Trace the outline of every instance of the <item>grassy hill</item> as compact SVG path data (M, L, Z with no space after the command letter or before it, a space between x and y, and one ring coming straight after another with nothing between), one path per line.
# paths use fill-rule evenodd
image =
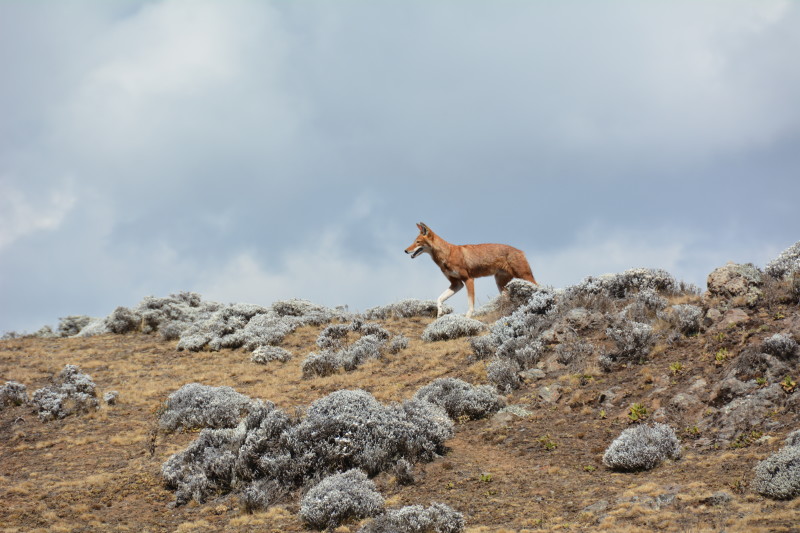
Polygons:
M467 531L575 530L640 531L791 531L797 528L800 500L768 498L755 478L755 465L784 448L784 439L800 427L800 350L800 283L791 271L773 275L731 264L718 270L706 293L682 285L661 271L639 270L597 278L559 292L515 282L509 295L479 317L481 331L463 336L461 318L439 321L441 334L431 336L431 302L408 302L355 314L299 302L278 302L270 307L209 305L185 294L165 299L146 299L137 309L117 309L94 336L63 336L90 326L86 319L76 328L74 316L53 336L8 336L0 342L0 379L25 384L29 400L37 389L52 386L65 365L75 365L94 382L97 401L84 410L68 395L56 415L36 416L42 406L15 403L8 392L0 416L0 525L1 531L305 531L311 528L300 516L301 498L328 471L336 464L306 466L268 508L252 508L238 480L176 505L176 489L166 484L161 466L202 436L200 427L170 431L162 424L169 396L188 383L230 387L250 400L268 400L285 416L284 427L292 431L308 417L309 407L337 391L361 389L388 408L408 400L438 378L457 378L473 385L490 385L500 404L477 414L452 416L452 430L435 456L413 459L410 475L381 462L371 478L389 509L440 502L462 514ZM658 422L671 426L681 443L681 458L666 458L650 470L620 471L602 462L606 449L626 428ZM284 348L281 357L252 360L253 352L264 346ZM781 471L790 487L800 487L800 471L790 464ZM356 531L370 519L346 519L337 531ZM111 390L119 393L113 405L100 399ZM372 426L372 414L364 412L364 425ZM353 457L340 460L342 465L360 463ZM242 418L255 407L240 406Z

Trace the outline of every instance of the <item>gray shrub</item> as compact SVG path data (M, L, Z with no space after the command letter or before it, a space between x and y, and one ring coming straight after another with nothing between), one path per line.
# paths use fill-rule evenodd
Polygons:
M650 290L662 293L672 293L678 290L679 285L671 274L661 269L636 268L627 270L621 273L587 277L583 281L568 290L573 294L602 294L619 299L629 297L641 291Z
M641 322L648 322L655 318L659 312L667 306L668 301L652 288L646 288L637 293L633 297L632 302L623 309L621 316L630 320Z
M392 318L429 317L436 317L438 310L436 301L432 300L404 299L389 305L375 307L367 309L363 314L366 319L371 320ZM454 312L450 306L443 305L443 313L448 314Z
M337 324L326 327L317 338L317 345L324 348L318 352L311 352L300 365L305 379L315 376L323 377L337 372L340 368L346 371L353 371L367 360L379 358L391 334L379 325L356 320L348 325ZM344 340L349 332L363 335L348 345L344 345Z
M518 376L521 369L519 365L515 360L496 357L491 360L486 369L489 382L495 385L498 391L504 394L509 394L521 386L521 378Z
M316 341L317 346L324 349L339 347L343 344L343 341L352 330L351 324L331 324L321 331Z
M399 459L392 470L396 480L399 485L412 485L415 481L413 465L405 459Z
M554 313L556 309L556 292L552 288L535 286L531 296L527 302L516 309L510 316L499 319L492 325L488 334L471 342L473 350L477 358L484 359L495 353L498 357L513 359L523 368L527 368L538 360L541 349L541 343L536 339L544 330L551 326L556 317Z
M387 406L380 404L367 392L360 390L340 390L312 403L306 413L306 417L292 430L290 442L296 451L293 455L305 464L299 470L324 474L360 467L372 475L391 467L401 458L409 460L430 460L443 451L443 442L452 435L452 424L445 412L432 405L413 400Z
M255 349L251 357L251 361L261 364L265 364L274 361L286 362L290 360L292 354L287 350L278 346L264 345Z
M401 334L397 334L392 338L387 347L387 351L392 354L396 354L408 347L409 342L408 338Z
M65 317L59 319L59 323L57 329L57 333L62 337L67 337L77 335L92 319L91 317L83 315L74 315Z
M668 458L677 459L681 456L680 444L673 429L665 424L656 423L651 426L641 424L625 430L615 439L607 449L603 457L603 463L611 469L623 471L636 471L652 469Z
M466 417L470 419L479 419L493 414L504 406L505 402L495 391L491 386L486 385L474 386L457 378L439 378L427 385L420 388L413 398L434 404L444 409L451 418L456 419L462 417Z
M463 337L478 335L486 329L486 325L482 322L462 315L448 314L439 318L427 326L422 334L422 339L427 342L447 340Z
M75 365L66 365L52 385L35 391L31 403L36 406L39 418L43 421L62 419L68 416L99 408L99 404L96 393L96 387L90 376L81 372L80 368Z
M322 350L317 352L310 352L302 362L301 365L302 376L307 379L315 376L320 377L324 377L336 373L341 366L336 352L331 350Z
M777 257L768 263L765 270L770 276L781 279L800 272L800 240L785 250Z
M800 495L800 445L787 445L755 466L755 476L751 485L754 491L769 498L785 500L794 498Z
M15 381L7 381L0 389L0 408L8 406L16 406L28 404L29 400L26 385Z
M655 344L656 336L653 327L648 324L626 320L621 320L615 326L609 327L606 331L607 336L616 344L616 350L611 355L612 359L627 362L639 362L645 360L650 353Z
M793 446L800 445L800 430L796 430L787 435L785 442L785 446Z
M114 390L104 393L103 397L103 401L109 406L117 404L119 396L119 391Z
M244 485L239 494L239 500L244 508L245 512L249 513L260 510L266 509L275 503L285 498L292 492L292 488L288 487L274 479L264 478L260 478Z
M226 348L243 348L253 351L262 346L277 345L289 334L304 325L320 325L347 316L343 311L334 310L302 300L293 299L274 303L268 308L252 304L239 304L208 306L202 308L213 311L196 314L194 320L181 332L178 350L197 351L207 349L214 351Z
M142 316L135 313L127 307L119 306L105 320L106 326L111 333L119 334L123 334L135 331L141 328L142 320Z
M199 428L228 428L236 426L243 413L247 412L253 405L253 400L247 396L236 392L233 388L225 386L219 387L210 386L197 383L191 383L183 386L176 391L169 395L165 405L165 409L159 420L160 427L168 431L174 431L180 428L186 429Z
M333 309L301 299L291 299L274 302L271 306L271 310L280 317L294 317L300 320L301 325L320 325L325 324L337 319L344 320L350 316L345 309L339 308Z
M557 345L555 349L556 358L559 363L565 365L578 364L589 358L595 352L594 345L575 336Z
M338 352L338 359L341 366L346 371L350 371L354 370L366 361L372 359L376 359L380 357L382 348L386 343L386 339L376 335L365 335L352 343Z
M691 335L699 332L701 327L703 316L703 311L700 307L689 304L679 304L672 306L659 314L659 317L668 322L680 332L685 335Z
M475 356L479 360L487 359L495 353L497 347L491 335L486 335L482 336L469 338L469 342Z
M292 491L336 473L356 468L363 469L371 475L393 468L401 459L410 462L427 461L444 452L444 442L452 436L452 422L441 408L424 401L412 400L398 404L382 405L368 393L360 390L336 391L312 403L301 420L293 420L269 402L255 402L248 413L235 428L203 430L197 440L184 450L170 457L162 467L162 475L168 487L175 490L177 503L184 503L191 499L201 502L211 496L236 490L249 510L266 507Z
M316 529L335 528L347 519L359 519L376 516L384 511L384 501L374 484L362 470L353 469L348 471L327 477L307 492L300 501L300 516L308 524Z
M460 533L464 531L465 525L463 515L445 504L439 503L434 503L427 508L420 505L407 506L399 509L389 510L376 518L358 530L358 533Z
M761 348L765 352L780 358L787 359L797 355L798 353L798 344L790 335L784 334L774 334L762 342Z
M230 491L234 480L237 452L245 433L238 428L218 429L206 429L201 431L197 439L184 450L173 455L162 465L161 473L167 487L175 490L177 504L184 504L191 500L204 503L208 497Z

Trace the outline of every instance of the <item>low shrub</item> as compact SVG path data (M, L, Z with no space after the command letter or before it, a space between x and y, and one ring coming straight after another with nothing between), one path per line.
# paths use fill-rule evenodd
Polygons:
M521 369L518 363L511 359L495 357L486 367L487 377L490 383L494 384L499 392L505 394L509 394L521 386L521 378L518 376Z
M700 332L703 316L703 311L700 307L689 304L680 304L674 305L660 314L659 317L666 321L684 335L691 335Z
M431 403L444 409L450 418L455 419L466 417L473 420L483 418L494 413L504 406L505 402L497 394L491 386L485 385L475 386L456 378L439 378L419 389L414 396L415 399Z
M0 409L9 405L13 406L26 405L29 401L26 385L15 381L7 381L0 389Z
M422 333L422 339L427 342L449 340L462 337L478 335L486 329L486 325L482 322L461 315L447 314L429 324Z
M286 362L290 360L292 354L287 350L278 346L264 345L255 349L251 357L251 361L261 364L265 364L274 361Z
M367 309L363 314L366 319L371 320L392 318L429 317L436 317L438 312L437 301L431 300L404 299L389 305L375 307ZM453 309L447 305L443 305L443 312L446 314L452 313Z
M142 323L142 317L136 314L128 308L120 306L115 309L106 319L106 326L111 333L120 334L124 334L138 330Z
M655 344L656 336L653 327L648 324L626 320L620 320L615 326L609 327L606 331L607 336L616 344L616 350L609 355L614 361L633 362L641 362L647 358Z
M465 524L463 515L445 504L439 503L433 503L427 508L420 505L407 506L399 509L390 510L374 519L358 530L358 533L458 533L464 532Z
M233 388L225 386L219 387L204 385L197 383L191 383L183 386L176 391L169 395L159 421L160 426L167 431L174 431L180 428L186 429L203 428L229 428L237 425L241 416L252 407L253 401L248 396L238 393Z
M591 343L581 340L579 337L575 336L557 345L555 349L556 359L560 364L566 365L579 364L591 357L595 351L594 347Z
M322 331L317 340L317 345L324 348L320 351L310 353L301 364L304 378L329 376L342 368L346 371L353 371L367 360L381 357L384 348L391 334L379 325L372 323L366 323L356 320L348 325L337 324L329 326ZM363 335L350 344L345 346L343 342L349 332L353 332Z
M339 359L336 352L329 350L323 350L316 352L310 352L301 363L301 369L303 378L307 379L315 376L320 377L328 376L336 373L341 366Z
M765 269L767 274L775 278L781 279L786 278L794 274L800 273L800 240L783 251L774 259L768 263Z
M624 308L620 316L629 320L640 322L648 322L655 318L661 310L662 310L668 305L668 301L652 288L646 288L637 293L633 297L633 301Z
M491 335L486 335L482 336L469 338L469 342L476 359L481 360L486 359L494 355L497 347L494 342L494 340Z
M790 335L784 334L774 334L762 342L761 349L768 354L784 359L788 359L798 354L798 344Z
M305 494L301 500L300 507L300 516L306 523L315 528L320 529L327 528L332 529L338 526L347 519L359 519L376 516L384 511L384 501L374 484L362 470L353 469L346 472L332 475L324 479Z
M179 350L199 351L206 348L215 351L225 348L243 348L252 351L262 346L276 345L299 327L305 325L321 325L346 316L344 311L334 310L305 301L296 299L276 302L268 308L252 304L233 304L225 306L207 306L203 308L214 311L197 314L190 324L181 332L178 346Z
M387 347L387 351L392 354L396 354L403 350L407 348L409 344L408 338L401 334L398 334L393 337Z
M399 485L412 485L415 481L413 467L414 466L405 459L400 459L395 465L392 470L396 481Z
M800 445L787 445L755 466L755 476L751 485L754 491L768 498L784 500L792 499L800 495Z
M92 319L91 317L82 315L80 316L75 315L64 317L59 319L59 323L57 329L57 333L62 337L67 337L77 335Z
M96 394L96 386L89 375L82 373L78 366L67 364L56 378L53 385L35 391L31 403L36 406L39 419L43 421L62 419L70 415L86 412L99 407L99 403Z
M681 455L680 445L674 430L665 424L657 423L651 426L643 424L624 430L611 444L607 449L603 457L603 463L613 470L632 471L650 470L667 458L678 459Z
M582 294L603 294L613 298L622 299L648 289L662 293L674 293L679 289L680 285L670 273L660 269L636 268L616 274L606 274L599 276L589 276L576 285L567 290L573 297Z
M452 422L442 409L430 403L414 399L398 404L382 405L367 392L360 390L342 390L321 398L310 405L302 419L293 421L282 411L269 402L254 402L248 413L235 428L204 429L196 441L184 450L170 457L162 466L162 475L168 487L176 490L176 502L181 504L193 499L201 503L208 497L237 490L247 509L263 508L305 484L315 483L329 475L353 469L361 469L372 475L393 468L402 458L408 462L427 461L444 452L444 442L452 436Z

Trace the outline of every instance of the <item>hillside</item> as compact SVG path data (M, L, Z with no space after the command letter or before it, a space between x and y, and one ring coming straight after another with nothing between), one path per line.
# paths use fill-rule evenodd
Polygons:
M0 383L17 382L27 387L24 395L7 385L0 406L0 530L5 531L306 531L312 528L300 517L302 495L329 473L357 465L369 472L388 509L442 502L463 516L466 531L580 530L635 531L796 531L800 503L800 449L783 441L799 428L800 398L800 282L797 244L762 271L750 265L725 265L711 274L707 291L685 286L663 271L639 269L590 279L561 291L512 281L509 296L495 302L473 321L451 314L437 321L433 302L406 301L356 314L299 301L277 302L268 307L215 304L190 293L144 300L136 309L119 308L101 321L69 316L56 333L44 331L35 336L8 335L0 343ZM680 441L681 456L662 458L653 468L625 471L604 465L604 453L626 428L656 423L669 425ZM190 416L172 410L167 398L189 382L235 389L234 404L202 403ZM363 411L363 426L331 437L332 426L306 427L318 415L320 424L333 424L348 415L331 393L358 388L380 401ZM241 453L250 437L249 419L264 428L267 415L275 417L283 435L263 438L251 469L237 462L235 475L229 480L217 451ZM781 499L770 496L753 469L781 449L798 452L776 475L792 495ZM440 378L456 378L477 386L456 393L447 415L414 394ZM393 444L370 440L361 456L346 455L361 445L358 431L374 431L400 412ZM161 466L203 438L216 443L185 459L168 485ZM350 518L337 531L356 531L371 520ZM61 392L58 408L43 410L44 387L54 399ZM245 421L238 430L200 430L199 425L236 426L240 414ZM299 450L313 450L313 460L303 459ZM102 397L113 390L119 395L108 403ZM58 377L67 364L79 367ZM213 418L234 414L232 423ZM277 488L270 480L292 480Z

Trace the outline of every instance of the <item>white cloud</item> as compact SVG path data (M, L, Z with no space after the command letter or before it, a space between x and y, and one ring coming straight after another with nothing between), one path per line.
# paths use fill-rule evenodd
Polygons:
M225 301L241 301L264 304L283 299L302 298L330 306L347 305L356 311L406 298L434 299L447 287L447 281L433 264L414 264L399 250L389 256L366 258L349 256L338 235L329 232L305 247L292 249L281 254L280 267L269 269L260 263L252 253L244 252L231 259L222 269L204 276L198 283L198 289L207 299Z
M103 52L92 51L74 67L81 70L79 81L66 92L59 112L53 116L52 142L67 149L66 160L89 170L84 179L111 181L135 178L140 182L161 181L168 172L171 180L192 180L192 170L208 161L247 158L251 166L286 147L302 118L302 105L284 85L288 39L277 11L268 3L236 1L222 3L204 0L169 0L146 5L130 16L110 22L105 31L95 36L92 46Z
M76 198L67 186L57 189L53 188L43 194L31 195L15 187L7 177L0 178L0 251L21 238L40 231L54 231L58 229L62 222L75 205Z

